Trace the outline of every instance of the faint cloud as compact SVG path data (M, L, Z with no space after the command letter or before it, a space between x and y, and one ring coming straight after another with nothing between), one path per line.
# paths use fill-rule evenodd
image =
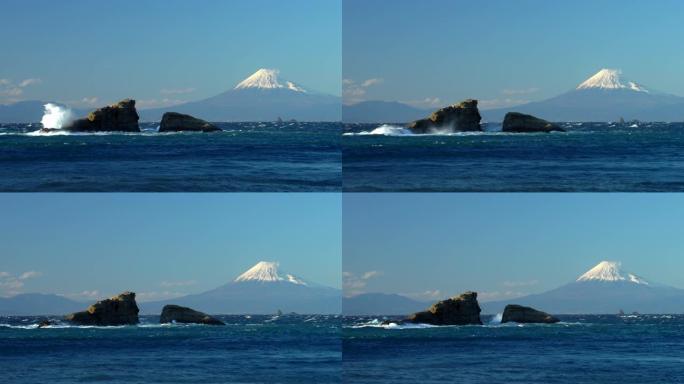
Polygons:
M438 97L427 97L423 99L402 101L402 103L410 105L421 108L435 107L439 107L443 104L442 100Z
M160 99L145 99L136 101L136 106L142 108L157 108L173 106L181 104L186 102L186 100L175 99L167 98Z
M442 298L443 296L442 292L440 290L436 289L437 290L427 290L422 292L401 294L403 295L420 301L435 300Z
M531 280L529 281L506 281L501 284L505 287L525 287L534 286L540 283L539 282L538 280Z
M21 88L24 88L31 85L39 84L43 81L41 79L35 78L28 78L30 79L26 79L20 82L18 86Z
M175 281L177 282L162 281L159 286L166 287L180 287L191 286L196 284L198 283L194 280L189 280L185 281Z
M515 106L528 103L531 101L527 99L505 98L497 98L495 99L489 99L479 100L479 105L482 109L486 109L503 108Z
M373 270L365 272L359 275L349 272L343 272L343 288L346 295L356 295L362 293L368 282L370 280L377 277L382 275L382 272Z
M194 88L183 88L179 89L164 89L160 90L160 94L165 95L170 95L187 94L195 92L197 90Z
M371 78L358 82L352 79L343 79L343 96L345 103L356 103L364 101L367 90L369 88L384 82L384 79L380 78Z
M4 271L0 272L0 295L6 296L7 295L14 295L20 293L22 289L25 285L26 280L38 277L42 275L40 272L31 270L32 271L27 271L17 275Z
M528 293L516 291L508 290L506 291L498 291L482 292L478 292L478 298L484 301L492 301L499 300L516 298L521 297L526 295Z
M5 101L17 101L16 97L23 95L24 89L32 85L40 84L42 82L41 79L35 78L29 78L16 82L10 79L2 78L4 79L0 79L0 96L4 96ZM10 96L9 100L5 99Z
M183 292L165 290L163 291L158 291L140 292L136 293L136 298L142 302L145 301L151 301L169 299L175 298L187 295L187 293Z
M96 300L104 296L97 290L85 290L80 292L74 293L65 293L59 295L75 300L83 301L86 300Z
M91 105L89 106L95 105L98 103L99 99L98 97L85 97L81 99L81 103L87 105Z

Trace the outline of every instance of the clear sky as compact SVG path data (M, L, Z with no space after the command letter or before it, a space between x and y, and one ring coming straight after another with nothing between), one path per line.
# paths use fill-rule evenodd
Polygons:
M75 0L64 1L42 0L3 0L0 15L2 64L0 68L0 103L26 99L65 102L77 106L92 106L127 97L137 98L141 106L148 107L204 98L226 91L261 67L280 69L282 77L314 90L337 95L341 94L341 0L129 0L107 1Z
M449 104L467 98L481 99L481 107L500 107L548 98L570 90L602 68L622 69L624 76L653 89L684 96L684 51L681 46L684 36L682 21L684 2L677 0L644 1L598 0L551 1L545 0L394 0L345 0L343 4L343 35L345 102L365 100L398 100L424 107Z
M260 194L72 194L0 194L0 254L0 295L9 295L13 292L39 292L65 294L80 301L111 295L126 290L136 291L141 301L205 291L229 282L259 261L278 261L282 270L308 280L337 288L341 287L341 194Z
M343 262L345 294L365 292L399 293L426 300L447 297L468 290L477 290L483 300L501 299L542 292L573 281L583 273L603 260L622 261L623 269L651 281L684 288L684 243L681 238L684 222L684 194L490 194L348 194L343 197Z

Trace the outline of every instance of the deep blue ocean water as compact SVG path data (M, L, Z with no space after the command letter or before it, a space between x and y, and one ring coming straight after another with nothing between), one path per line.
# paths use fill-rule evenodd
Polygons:
M272 192L289 191L341 191L341 157L340 140L341 124L337 123L217 123L224 132L212 133L156 133L157 123L141 124L142 134L84 134L37 136L31 133L40 128L41 124L0 124L0 191L177 191L181 192L266 191Z
M270 316L216 316L226 322L227 326L181 325L158 325L158 317L142 317L140 326L104 327L78 327L57 325L49 328L36 329L34 323L41 318L29 317L0 317L0 381L7 383L341 383L341 362L340 317L287 315L278 317Z
M378 124L345 124L342 142L343 160L343 191L522 191L616 191L684 191L684 123L640 123L636 126L601 123L564 123L565 132L522 134L500 133L500 125L493 124L487 127L488 132L445 135L408 135L399 127L382 127L388 135L366 134L378 128Z
M684 383L684 315L588 316L559 316L563 322L549 325L488 324L483 326L447 326L443 327L399 326L380 327L377 319L366 317L345 317L343 328L343 374L345 383L542 383L546 384L561 383L641 384L648 383ZM492 320L483 316L483 323Z

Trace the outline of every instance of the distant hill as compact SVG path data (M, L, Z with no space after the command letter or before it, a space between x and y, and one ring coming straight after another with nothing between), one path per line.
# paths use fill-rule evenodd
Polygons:
M48 315L62 315L84 309L88 305L58 295L50 294L29 293L27 294L21 294L7 298L0 298L0 315L4 316L17 315L31 316Z
M616 262L603 261L582 275L575 281L552 290L546 292L503 301L485 302L480 303L484 313L488 314L501 313L506 304L517 304L529 306L554 314L616 314L621 310L628 314L632 312L661 314L668 313L684 313L684 290L648 281L636 275L622 271L620 264Z
M428 307L430 303L418 301L407 297L396 294L370 293L366 293L350 297L343 298L342 305L342 311L344 315L408 315L415 312L423 310Z
M342 118L344 123L406 123L423 118L431 112L431 111L414 107L399 102L381 101L365 101L354 104L342 106Z
M484 121L495 122L501 122L507 112L515 111L534 115L551 121L562 122L570 121L587 122L597 122L618 121L621 117L628 121L632 120L676 122L684 121L684 97L677 96L651 90L635 82L623 79L619 70L609 69L603 69L582 83L573 90L549 99L507 108L484 110L480 111Z

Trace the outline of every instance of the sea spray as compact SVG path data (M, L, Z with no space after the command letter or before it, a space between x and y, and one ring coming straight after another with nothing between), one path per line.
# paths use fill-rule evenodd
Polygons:
M54 129L60 129L74 120L74 115L72 111L68 108L64 107L51 103L44 104L45 111L41 121L43 128Z
M502 320L503 313L498 313L494 316L493 316L489 323L490 324L501 324Z

